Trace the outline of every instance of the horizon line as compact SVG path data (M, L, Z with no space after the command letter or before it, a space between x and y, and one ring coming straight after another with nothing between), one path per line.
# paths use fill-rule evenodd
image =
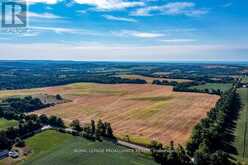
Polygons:
M180 60L144 60L107 60L77 60L55 59L0 59L0 62L15 62L15 61L19 62L23 61L24 62L43 62L41 61L50 62L113 62L122 63L126 62L133 63L183 63L181 62L190 63L227 63L248 63L248 59L247 61L241 60L214 60L210 59L192 60L184 60L186 59Z

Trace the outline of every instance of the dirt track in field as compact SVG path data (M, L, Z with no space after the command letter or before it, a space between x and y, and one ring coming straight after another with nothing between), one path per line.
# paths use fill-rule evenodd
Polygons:
M146 85L128 84L107 85L105 84L89 84L84 83L80 84L74 84L63 86L34 89L30 90L31 94L43 93L52 94L61 94L64 98L72 100L71 102L56 105L55 106L35 112L39 114L56 115L63 118L66 123L70 123L73 119L78 119L83 123L89 122L92 119L96 120L99 119L110 122L116 135L122 135L141 136L152 140L158 140L167 145L172 139L176 143L185 144L191 134L193 127L198 123L201 118L205 117L206 113L214 106L219 97L213 95L194 93L173 92L171 87L165 86L159 86L147 84ZM28 90L18 90L14 92L17 95L29 94ZM0 93L0 96L4 96L4 93ZM7 90L6 94L11 95Z

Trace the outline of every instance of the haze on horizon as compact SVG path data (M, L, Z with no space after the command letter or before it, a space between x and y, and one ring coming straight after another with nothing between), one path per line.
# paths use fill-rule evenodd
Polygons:
M28 15L29 23L27 28L22 33L9 33L2 27L0 33L0 47L1 51L0 60L65 60L88 61L248 61L248 2L240 0L222 0L217 2L214 0L205 1L195 0L89 0L73 0L69 2L64 0L26 0L29 6Z

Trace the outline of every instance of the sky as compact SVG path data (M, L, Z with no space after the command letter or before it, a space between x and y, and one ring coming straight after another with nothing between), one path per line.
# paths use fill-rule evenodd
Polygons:
M28 26L24 28L7 28L1 27L0 32L0 59L7 60L80 60L86 61L90 60L97 61L205 61L248 61L248 1L244 0L139 0L27 0L28 8L27 12Z

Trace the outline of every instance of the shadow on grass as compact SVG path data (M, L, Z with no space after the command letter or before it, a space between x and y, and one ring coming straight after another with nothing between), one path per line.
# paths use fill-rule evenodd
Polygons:
M235 160L234 156L231 156L232 155L237 155L238 153L236 147L234 146L235 136L235 132L237 124L237 122L240 116L240 112L242 108L241 100L239 95L237 93L235 101L232 105L234 105L230 108L232 109L226 120L224 128L225 128L224 135L220 145L220 149L221 149L229 154L231 159Z

